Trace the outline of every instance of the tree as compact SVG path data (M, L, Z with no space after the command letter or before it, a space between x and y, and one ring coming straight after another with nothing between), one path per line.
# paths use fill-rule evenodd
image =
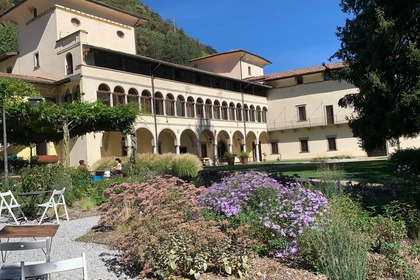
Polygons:
M351 20L347 19L344 27L339 27L337 35L341 42L341 47L333 56L344 61L347 66L340 71L338 75L358 88L359 92L348 94L339 101L339 105L343 107L353 106L354 113L349 120L349 124L355 136L361 138L361 146L366 149L378 148L384 144L386 140L397 140L401 137L416 137L420 132L420 51L419 47L420 39L420 0L341 0L342 11L352 16Z
M69 142L70 138L84 135L91 132L95 132L118 131L124 134L132 134L132 126L139 112L138 108L133 104L122 105L114 107L109 106L100 101L94 102L77 102L60 104L44 101L38 110L33 110L28 102L27 97L31 95L38 95L33 85L27 83L23 81L14 79L0 78L0 91L6 95L6 111L8 143L12 144L29 146L33 143L50 142L58 142L63 140L65 156L65 165L69 166Z

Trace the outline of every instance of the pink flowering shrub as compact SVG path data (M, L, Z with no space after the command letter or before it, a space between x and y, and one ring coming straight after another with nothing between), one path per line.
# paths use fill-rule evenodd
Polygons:
M224 179L219 183L215 183L200 194L199 204L208 210L207 217L213 219L227 219L233 227L249 226L248 234L254 241L254 250L260 255L266 255L281 258L285 258L295 255L298 251L296 238L307 227L316 225L317 217L323 215L327 209L327 200L320 192L316 192L306 189L295 183L282 184L264 174L255 172L236 174Z
M225 233L220 230L219 224L213 221L205 221L200 214L201 210L197 203L198 196L204 190L175 177L156 177L149 181L135 184L122 184L111 187L105 193L109 200L101 206L103 214L99 223L120 233L114 243L114 248L120 251L122 261L129 266L137 268L143 276L149 275L162 279L174 278L178 276L199 278L202 273L208 270L229 274L245 275L249 268L247 259L248 255L246 240L239 238L234 238L236 232Z

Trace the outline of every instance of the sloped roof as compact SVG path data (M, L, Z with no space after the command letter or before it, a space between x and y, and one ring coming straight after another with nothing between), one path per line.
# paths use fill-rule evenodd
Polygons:
M337 63L326 64L305 68L276 73L258 77L253 77L252 81L253 80L259 80L263 79L267 81L272 80L284 78L297 76L301 75L317 73L322 72L328 69L339 69L344 67L346 65L342 62L335 62Z
M57 81L53 80L45 78L38 77L25 75L12 74L8 73L1 73L0 71L0 77L23 80L31 83L42 84L50 85L54 85L56 82Z
M271 62L264 58L260 56L244 50L242 49L236 49L234 50L228 51L226 52L213 54L205 56L190 60L190 62L198 62L202 60L205 60L220 56L223 56L231 54L235 54L237 53L245 55L249 55L259 60L265 64L265 65L269 64L273 64Z

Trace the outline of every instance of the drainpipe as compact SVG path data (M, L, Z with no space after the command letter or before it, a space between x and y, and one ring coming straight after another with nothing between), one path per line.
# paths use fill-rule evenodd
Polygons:
M155 144L154 153L156 153L158 152L157 147L158 149L158 142L157 125L156 106L155 93L154 78L155 80L154 73L161 64L159 63L156 67L152 69L152 65L150 64L151 85L152 89L152 103L153 109L152 107L154 120L155 140Z

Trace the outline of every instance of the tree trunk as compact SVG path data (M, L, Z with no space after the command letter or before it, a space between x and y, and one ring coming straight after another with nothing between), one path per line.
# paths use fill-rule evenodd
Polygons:
M70 133L69 126L68 122L64 122L63 125L63 142L64 158L64 162L63 162L65 167L70 167L70 148L69 144L70 140Z

